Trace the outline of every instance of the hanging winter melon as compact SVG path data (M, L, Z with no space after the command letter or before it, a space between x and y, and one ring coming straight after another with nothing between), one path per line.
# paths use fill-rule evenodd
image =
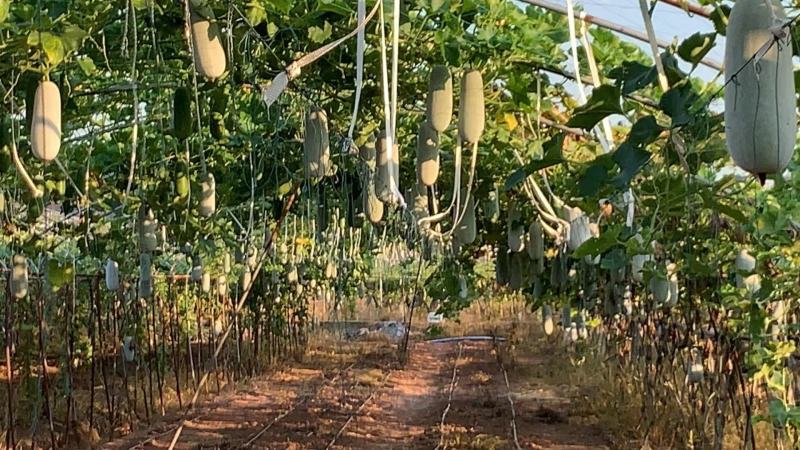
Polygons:
M387 146L387 138L382 134L376 143L376 161L375 188L376 194L382 202L392 205L397 201L391 187L391 181L394 181L395 187L399 189L399 163L400 159L399 150L399 146L395 143L393 146L392 158L390 161Z
M509 280L508 285L511 290L517 291L521 289L523 285L524 279L524 270L522 264L522 256L516 253L512 253L509 257L510 263L510 267Z
M192 133L193 124L191 108L191 94L188 88L184 87L180 87L175 90L173 101L173 133L179 140L184 140L190 137Z
M505 248L500 248L497 254L495 264L496 280L499 285L506 285L509 283L510 275L509 273L510 269L509 255Z
M208 173L201 182L201 190L199 208L199 214L204 217L210 217L214 215L216 208L216 188L214 174Z
M509 249L513 252L521 252L524 248L524 227L521 222L521 215L516 205L512 204L509 207L507 221L507 241Z
M219 296L223 296L223 297L227 295L227 279L226 275L220 275L217 280L217 292Z
M582 244L589 240L592 236L589 219L580 208L574 207L569 217L570 227L570 231L568 243L569 248L573 251L577 250Z
M242 273L241 280L241 285L242 289L246 291L247 290L249 289L251 284L252 284L252 273L249 268L245 268Z
M528 234L528 243L526 247L529 255L534 264L534 273L539 274L544 273L544 238L541 224L538 219L533 221L529 227Z
M633 279L638 282L643 282L643 270L646 263L653 260L653 255L649 254L636 254L631 259L631 274ZM643 239L640 234L635 234L632 239L634 239L641 245Z
M206 272L202 274L201 287L201 291L204 293L209 293L211 290L211 274L207 272Z
M211 80L215 80L224 74L226 67L226 57L222 42L222 36L216 23L209 20L194 12L191 13L191 25L193 49L195 68L200 75Z
M549 305L544 305L542 308L542 312L543 328L545 335L550 336L554 331L554 325L552 309Z
M439 173L439 137L437 132L428 122L423 122L420 126L417 138L417 174L419 182L427 186L431 186L436 183Z
M28 266L26 257L23 255L15 255L12 259L12 266L10 280L10 290L14 298L18 299L22 299L26 297L28 292Z
M105 282L107 290L114 292L119 290L119 268L117 262L109 258L106 262L105 269Z
M158 224L154 216L152 209L144 207L140 212L140 250L143 252L153 252L157 250L158 244L158 240L156 235Z
M455 235L461 245L467 245L471 244L475 241L477 234L475 210L474 195L470 195L463 212L463 217L456 227ZM466 194L466 192L462 190L462 199Z
M44 161L52 161L57 157L61 144L61 96L58 86L50 81L42 81L36 90L32 114L31 129L31 150L37 158Z
M459 132L461 137L465 142L474 143L478 142L484 130L485 122L485 109L484 102L483 81L480 71L476 70L469 70L463 76L461 86L461 95L459 109Z
M371 223L376 224L381 221L384 213L384 204L377 196L375 192L375 186L369 182L363 195L364 203L364 211L367 218Z
M152 262L151 257L148 253L142 253L140 256L139 293L139 298L151 298L153 291Z
M310 179L318 179L327 175L330 165L330 142L326 112L319 109L314 109L307 114L305 124L304 151L304 160L306 176Z
M761 286L761 280L759 275L754 273L756 266L756 259L750 255L746 249L742 249L737 255L735 260L736 276L736 282L737 288L742 289L746 288L750 292L757 292Z
M777 42L757 61L751 60L765 44L775 39L773 31L788 19L779 0L738 0L733 6L727 29L725 56L725 79L736 78L725 86L725 105L726 139L729 152L737 165L759 177L763 183L766 175L781 172L792 159L797 135L796 100L792 57L793 53L791 33L787 33Z
M451 76L447 66L437 65L432 68L430 77L429 88L426 103L426 112L427 120L431 127L438 132L444 132L451 122L453 110L453 88Z

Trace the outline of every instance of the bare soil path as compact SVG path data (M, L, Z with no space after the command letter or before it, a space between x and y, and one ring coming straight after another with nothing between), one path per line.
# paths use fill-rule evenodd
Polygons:
M187 450L214 450L246 448L299 450L304 449L431 449L438 448L483 449L515 449L507 388L493 342L464 342L458 359L459 343L436 344L421 342L414 345L410 360L403 368L393 362L386 351L363 355L356 361L344 360L319 368L293 367L253 381L235 393L229 393L198 409L186 426L175 448ZM548 385L527 370L520 377L512 367L508 373L516 414L516 426L520 448L533 449L597 450L610 448L600 429L578 417L571 417L570 399L562 395L563 387ZM141 432L107 444L101 448L112 450L168 448L178 419L174 417ZM516 365L547 365L547 355L522 355ZM441 427L442 414L447 405L454 363L457 375L450 408Z

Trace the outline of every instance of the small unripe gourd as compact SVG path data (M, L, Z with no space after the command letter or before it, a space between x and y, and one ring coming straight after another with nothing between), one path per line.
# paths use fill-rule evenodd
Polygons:
M50 81L44 81L39 84L35 94L31 125L31 148L34 155L42 161L53 161L59 153L61 142L61 96L58 86Z
M510 250L515 253L523 251L524 247L524 226L520 223L521 215L516 206L512 204L509 208L507 220L507 243Z
M226 67L226 57L222 42L222 36L217 24L195 13L191 13L191 25L193 49L195 68L200 75L211 80L215 80L224 74Z
M304 150L304 159L306 176L310 179L318 179L327 175L330 167L330 142L326 112L316 109L309 112L306 118L305 125Z
M437 182L440 167L439 154L439 136L435 129L427 122L423 122L420 126L417 138L417 173L419 182L427 186L431 186Z
M216 188L214 174L208 173L201 182L201 190L199 206L199 214L204 217L210 217L214 215L216 208Z
M758 175L763 184L766 175L781 172L792 159L797 133L796 103L792 56L791 34L782 29L786 36L775 42L766 54L755 62L750 60L765 44L774 40L773 29L782 25L787 17L779 0L737 0L732 8L727 29L725 56L725 78L730 79L735 75L735 80L725 86L725 127L728 150L737 165L748 172Z
M463 76L461 86L461 96L459 108L459 132L461 137L465 142L474 143L478 142L484 130L485 122L485 112L483 86L483 81L480 71L476 70L469 70Z
M119 290L119 270L118 263L113 260L109 258L106 262L105 269L105 282L107 290L114 292Z
M22 299L26 297L28 292L28 266L26 257L23 255L15 255L12 259L12 267L10 281L10 285L11 293L15 299Z

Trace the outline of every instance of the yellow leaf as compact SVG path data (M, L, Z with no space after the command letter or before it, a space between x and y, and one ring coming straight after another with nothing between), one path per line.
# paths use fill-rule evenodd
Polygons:
M504 115L504 119L508 128L509 128L509 131L514 131L514 130L519 124L514 114L509 113L505 113Z

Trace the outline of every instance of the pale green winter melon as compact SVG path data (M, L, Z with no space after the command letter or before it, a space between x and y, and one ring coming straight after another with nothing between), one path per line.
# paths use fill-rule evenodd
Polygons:
M216 188L214 174L208 173L201 182L201 191L199 205L199 214L204 217L210 217L214 215L216 208Z
M327 175L330 167L330 140L329 136L327 116L325 112L319 109L314 109L308 113L305 123L304 152L304 159L306 176L310 179L318 179Z
M446 66L437 65L432 68L430 77L428 94L426 101L426 112L427 120L431 127L438 132L444 132L451 122L453 110L453 87L451 74Z
M516 206L513 204L509 206L507 221L507 243L510 250L515 253L523 251L524 247L524 227L521 222L521 215Z
M376 194L381 201L388 204L395 204L396 200L391 189L391 179L394 180L395 187L399 189L399 171L400 155L399 146L395 143L393 146L392 158L390 161L387 149L387 139L382 135L378 140L376 144L376 161L375 188Z
M439 154L439 136L435 129L427 122L423 122L420 126L417 138L417 174L419 182L427 186L431 186L437 182L440 167Z
M733 6L727 29L725 56L725 79L731 79L735 73L735 80L725 86L725 124L728 149L735 163L743 169L759 176L763 180L766 175L781 172L791 160L796 142L797 129L796 102L790 33L773 46L757 63L749 62L764 44L774 39L771 29L782 24L787 18L779 0L738 0Z
M195 13L191 13L191 20L192 38L195 68L200 75L210 80L214 80L220 77L224 74L226 67L226 56L222 41L222 36L217 24Z
M528 241L527 250L530 257L534 264L534 271L536 274L540 274L544 272L544 239L542 226L539 220L534 220L531 224L528 231Z
M468 245L473 243L477 236L476 219L475 210L474 195L471 195L464 208L462 220L457 224L455 234L459 242L463 245ZM466 191L462 190L462 199L466 195Z
M476 70L469 70L463 76L461 86L461 95L459 109L459 132L461 137L465 142L474 143L478 142L484 130L485 122L485 109L484 102L483 81L480 71Z
M11 293L15 299L22 299L26 297L28 293L28 266L26 257L23 255L15 255L12 259L12 266L10 280L10 287Z
M45 161L52 161L57 157L61 144L61 96L58 86L50 81L44 81L39 84L35 94L31 125L31 148L34 155L39 159Z
M524 272L522 264L522 256L517 253L513 253L509 256L510 262L509 281L508 285L510 289L517 291L521 289L523 285L524 279Z
M746 249L742 249L737 255L735 260L736 276L736 282L737 288L742 289L746 288L750 292L757 292L761 286L761 280L759 275L754 273L756 266L756 259L750 255Z
M153 213L152 209L144 207L142 211L140 211L140 249L143 252L153 252L157 250L158 245L158 241L156 233L157 232L158 224Z
M140 257L139 292L139 298L151 298L153 291L152 260L150 254L146 253L142 253Z
M109 258L106 262L105 269L105 282L107 290L114 292L119 290L119 268L117 262Z

